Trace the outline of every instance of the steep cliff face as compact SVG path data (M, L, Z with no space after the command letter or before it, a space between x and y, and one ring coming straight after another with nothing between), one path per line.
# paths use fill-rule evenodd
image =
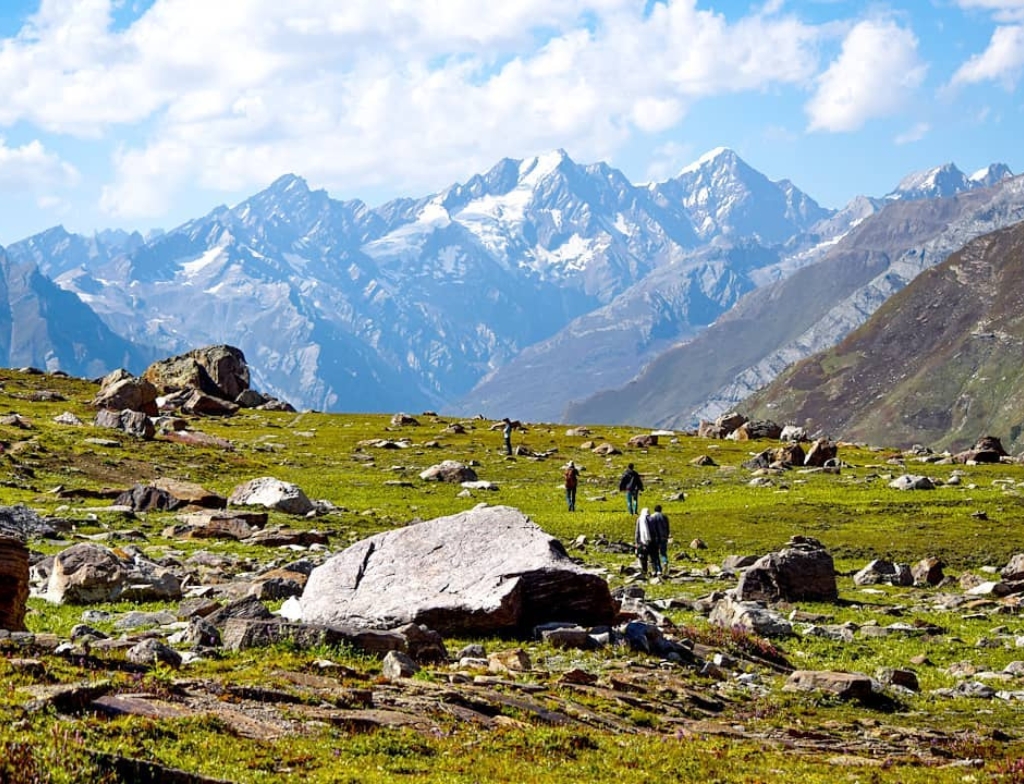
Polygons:
M744 410L755 416L796 423L837 437L899 447L919 443L939 448L963 449L983 435L997 435L1011 451L1024 450L1024 289L1024 222L976 239L937 266L927 270L878 309L868 321L833 348L814 355L790 367L771 384L744 403Z

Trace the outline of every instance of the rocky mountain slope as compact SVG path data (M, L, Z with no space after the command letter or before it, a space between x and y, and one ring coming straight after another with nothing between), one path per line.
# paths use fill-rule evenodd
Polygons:
M843 438L906 446L919 442L938 448L963 449L981 433L998 434L1012 452L1024 449L1024 372L1020 360L1024 337L1024 294L1019 283L1024 279L1024 222L976 239L941 264L925 271L881 306L867 322L832 349L820 352L788 368L775 381L743 404L753 415L793 422Z
M603 392L567 408L565 419L583 422L630 422L689 428L702 418L711 418L735 406L781 373L790 364L833 345L866 320L882 304L924 270L940 262L978 236L1024 220L1024 178L1017 177L949 198L895 201L862 221L833 245L821 259L794 272L786 278L753 291L694 340L667 350L626 386Z
M31 367L69 372L81 376L96 376L122 365L140 366L149 363L155 355L153 350L117 335L86 305L75 295L62 289L41 273L34 263L12 261L0 248L0 364L11 367Z

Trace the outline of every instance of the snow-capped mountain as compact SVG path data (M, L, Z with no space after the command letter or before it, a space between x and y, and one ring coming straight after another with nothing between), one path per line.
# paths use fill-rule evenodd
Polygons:
M886 195L885 199L927 199L948 197L980 187L987 187L1013 175L1005 164L995 163L976 172L970 176L965 175L954 163L947 163L941 166L907 175L899 183L895 189Z
M885 202L862 198L838 213L823 209L788 181L771 182L728 149L717 149L666 182L637 186L607 164L579 165L561 150L522 160L504 159L485 172L431 195L396 200L372 209L359 200L339 201L290 174L236 206L218 208L169 232L145 237L111 230L87 239L56 228L8 247L11 261L40 270L88 305L112 331L135 344L174 353L210 343L231 343L246 352L256 387L302 406L322 409L384 411L427 407L535 419L559 417L568 402L626 382L664 350L699 333L753 289L811 264ZM966 180L974 189L1004 174L997 165Z
M682 208L704 243L716 237L757 239L766 244L780 243L808 229L816 222L832 214L787 181L773 182L749 166L733 151L727 148L716 148L685 168L673 179L650 187L657 200L665 206Z

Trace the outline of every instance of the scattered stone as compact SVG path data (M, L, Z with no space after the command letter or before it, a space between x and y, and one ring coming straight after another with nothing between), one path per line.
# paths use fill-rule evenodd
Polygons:
M144 372L142 378L151 384L155 391L154 396L185 390L197 390L230 401L235 399L250 386L250 373L241 349L226 345L213 345L153 363Z
M920 586L938 586L945 578L942 562L938 558L930 557L921 560L912 566L911 571L914 584ZM1020 579L1024 578L1024 574L1019 578L1014 579Z
M936 487L930 478L924 476L905 474L891 481L888 486L894 489L903 491L910 490L932 490Z
M206 416L229 416L237 413L239 406L234 402L194 389L189 396L181 406L181 410L187 414Z
M780 435L780 440L784 441L801 442L807 440L807 433L805 428L795 425L787 425L784 426Z
M1008 457L1008 453L1004 449L999 438L992 436L982 436L972 448L959 453L953 456L953 462L965 464L999 463L1003 457Z
M154 666L158 664L164 664L176 669L181 666L182 658L179 653L167 645L155 639L149 638L139 643L126 651L126 658L132 663L149 666Z
M156 387L148 381L130 376L122 376L116 371L104 379L100 390L91 403L94 408L116 411L131 411L153 416L158 413L156 402L158 393Z
M727 594L714 605L708 620L713 624L728 629L737 628L768 637L784 637L793 634L792 624L780 614L769 609L759 602L738 600L730 594Z
M825 438L819 438L812 445L808 451L803 464L809 467L824 467L837 459L838 453L838 445L835 443Z
M419 665L408 655L400 651L391 650L385 655L382 661L382 672L384 677L390 680L395 680L403 678L409 678L416 674L420 669Z
M658 444L658 436L653 434L640 434L632 437L627 441L628 446L636 448L647 448L659 445Z
M112 409L105 408L98 411L95 420L96 426L114 429L144 440L152 440L155 435L155 428L148 415L142 412L126 409L120 411Z
M520 648L493 652L488 658L489 669L496 673L504 673L525 672L532 669L532 662L527 652Z
M875 559L870 562L862 569L854 575L853 582L859 586L886 584L897 586L913 586L914 580L910 567L905 564L896 564L883 559Z

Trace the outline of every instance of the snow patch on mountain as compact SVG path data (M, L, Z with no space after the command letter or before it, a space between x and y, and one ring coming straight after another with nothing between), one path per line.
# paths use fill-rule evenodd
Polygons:
M720 156L731 154L732 150L724 146L720 146L712 149L701 156L695 161L683 167L679 172L677 176L693 173L705 168L710 164L714 163Z

